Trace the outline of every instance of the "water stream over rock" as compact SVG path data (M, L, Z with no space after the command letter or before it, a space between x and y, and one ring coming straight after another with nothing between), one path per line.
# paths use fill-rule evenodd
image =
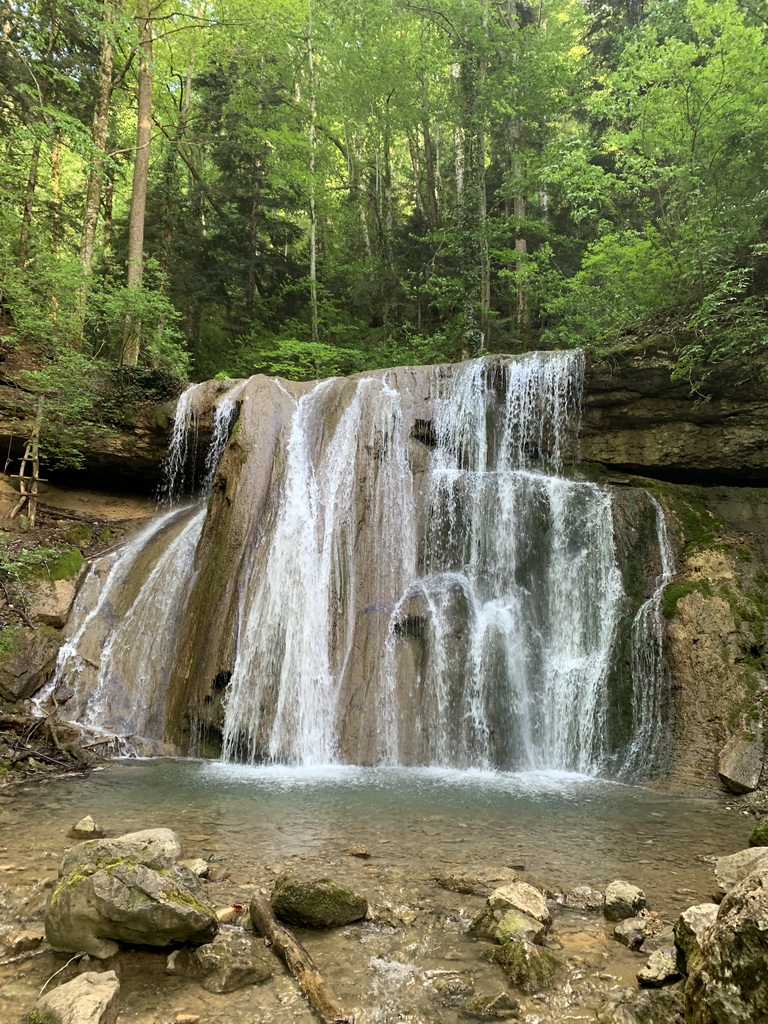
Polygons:
M191 387L180 399L167 467L166 497L194 487L194 434L205 394L213 430L201 480L210 491L207 509L166 513L124 549L94 563L82 591L57 670L56 693L65 717L118 736L124 749L193 751L247 763L406 765L515 770L551 769L639 777L663 770L669 685L663 650L661 595L673 569L663 514L653 499L640 490L618 500L614 490L577 477L577 462L583 358L578 352L481 359L445 367L399 368L303 386L257 376L211 398L205 385Z

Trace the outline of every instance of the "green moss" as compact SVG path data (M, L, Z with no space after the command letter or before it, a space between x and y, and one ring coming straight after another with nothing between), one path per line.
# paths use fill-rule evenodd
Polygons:
M714 594L710 583L705 579L691 582L677 582L669 584L664 592L662 607L662 613L667 620L671 620L676 614L677 603L684 597L694 592L698 592L710 599Z
M524 941L513 939L491 949L487 955L490 960L498 964L503 969L511 984L527 994L534 994L551 986L562 971L562 964L554 954L543 948Z
M93 527L87 523L76 522L69 526L65 534L65 538L68 543L79 548L87 547L93 541Z
M756 823L749 837L749 846L768 847L768 819Z
M47 572L51 580L70 580L76 577L80 571L83 565L84 559L83 553L77 548L72 548L60 553L55 559L48 562L47 568Z

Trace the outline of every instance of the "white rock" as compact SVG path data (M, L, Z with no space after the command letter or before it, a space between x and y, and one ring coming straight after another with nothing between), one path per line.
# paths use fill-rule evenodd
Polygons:
M762 866L764 861L768 866L768 847L752 847L718 859L715 865L715 873L718 885L715 898L719 900L743 881L750 874Z
M182 856L183 848L180 837L170 829L162 828L147 829L122 835L118 838L125 842L135 843L150 851L152 855L161 854L176 860Z
M551 915L545 899L541 892L529 884L521 881L516 880L493 891L487 899L488 907L494 911L506 909L513 909L533 918L548 927L552 921Z
M102 973L88 972L44 994L37 1002L34 1009L38 1017L48 1024L116 1024L118 1012L117 999L119 991L119 982L114 970Z

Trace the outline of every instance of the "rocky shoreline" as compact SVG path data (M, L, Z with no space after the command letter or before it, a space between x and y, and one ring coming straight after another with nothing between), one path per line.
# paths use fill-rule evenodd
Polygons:
M614 880L601 891L586 885L563 891L529 878L523 864L450 871L420 881L426 900L388 898L375 885L377 852L357 843L345 849L337 861L315 865L300 863L263 868L256 889L230 874L225 863L184 857L184 841L170 829L150 829L109 838L89 816L76 824L57 872L10 909L19 923L3 927L5 948L0 967L21 973L45 962L49 976L35 1005L19 1006L19 1024L112 1024L133 1019L161 1024L219 1021L348 1020L418 1024L472 1020L517 1020L547 1024L568 1020L597 1020L602 1024L752 1024L768 1015L768 985L765 981L765 922L768 917L768 846L757 845L715 861L712 900L671 915L649 906L645 893L629 881ZM253 907L268 896L273 911L327 976L345 1015L315 1016L295 980L262 935L263 919ZM371 974L379 1002L356 1005L360 987L350 986L353 974ZM137 985L137 971L151 989L164 990L163 1007L147 1013L147 989ZM768 840L766 823L755 827L750 842Z

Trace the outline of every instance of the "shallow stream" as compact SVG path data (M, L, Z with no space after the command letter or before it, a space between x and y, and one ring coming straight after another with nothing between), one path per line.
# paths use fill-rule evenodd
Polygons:
M687 798L561 773L510 774L391 768L255 769L196 760L119 761L89 776L35 784L0 794L0 895L4 931L38 921L72 824L88 813L111 835L148 827L171 827L182 836L187 857L201 857L224 866L230 878L206 885L214 904L246 903L254 887L268 888L282 868L302 867L353 885L368 897L376 918L329 933L299 933L344 1006L357 1011L359 1024L459 1022L461 1005L444 1005L433 981L454 974L477 994L510 991L502 970L483 959L483 946L465 934L467 922L483 907L483 898L444 890L434 882L435 875L463 872L490 876L516 866L524 879L555 892L586 884L602 890L613 878L624 878L644 888L650 908L670 923L684 907L709 900L714 881L712 860L747 846L750 820L714 801ZM121 1023L164 1024L184 1013L199 1016L201 1024L311 1023L314 1019L289 976L278 967L271 983L225 995L211 995L191 981L165 976L163 953L132 952L119 955ZM595 1020L595 1009L606 996L617 999L630 987L645 958L618 945L601 915L556 908L549 945L568 963L568 983L551 995L522 999L522 1018L531 1022ZM0 965L0 1024L21 1022L47 979L70 958L49 952ZM373 855L365 861L343 853L355 843L364 843Z

